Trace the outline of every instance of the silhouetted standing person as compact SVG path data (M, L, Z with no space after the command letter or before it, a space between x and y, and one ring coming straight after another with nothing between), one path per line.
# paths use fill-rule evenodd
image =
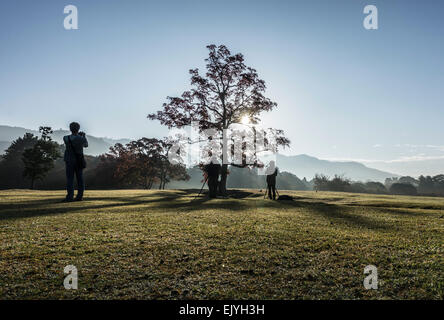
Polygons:
M217 194L219 180L219 176L221 169L221 165L217 162L218 161L213 159L209 164L205 165L204 169L207 174L209 191L209 197L212 198L216 198Z
M71 202L69 201L74 201L74 175L76 176L78 191L75 201L82 201L84 190L83 170L86 166L86 165L83 153L83 148L88 146L88 142L83 132L79 132L80 126L77 122L71 122L70 127L71 135L65 136L62 138L66 147L64 157L66 167L67 189L67 195L64 201Z
M271 199L275 200L276 198L276 177L278 173L278 169L275 165L275 161L271 161L266 169L267 176L266 177L268 191L268 195L269 199Z

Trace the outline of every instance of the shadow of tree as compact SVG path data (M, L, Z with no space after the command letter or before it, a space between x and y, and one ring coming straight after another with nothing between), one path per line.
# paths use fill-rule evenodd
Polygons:
M181 197L192 192L167 193L156 192L145 195L140 195L129 197L89 197L81 202L71 202L65 203L61 202L60 198L54 199L46 199L12 203L2 204L0 206L0 220L17 219L30 217L50 215L71 213L93 209L101 210L102 209L119 207L143 205L147 205L158 202L172 202ZM107 203L91 205L91 201L97 202L101 201Z
M278 211L284 208L305 208L306 212L327 218L333 222L361 228L376 229L389 229L395 227L386 222L358 213L358 207L353 205L329 203L315 198L296 197L295 200L274 201L259 199L263 197L263 193L241 190L230 190L229 199L210 199L204 195L197 197L199 190L194 189L178 190L173 192L163 191L149 192L128 197L116 197L90 196L83 202L61 203L59 198L55 199L46 199L0 204L0 220L17 219L30 217L72 213L94 209L96 210L134 206L139 206L148 210L174 210L178 212L187 212L220 209L225 209L237 212L262 207L270 208ZM373 208L371 209L394 214L403 214L397 211L384 208ZM255 206L251 205L254 200Z
M289 207L305 208L307 213L318 215L326 218L330 220L334 223L339 223L354 226L361 228L376 229L392 229L393 226L383 221L373 218L367 217L361 214L356 213L356 209L350 208L345 205L340 205L327 203L320 201L285 200L283 201L268 201L267 207L273 207L277 209L281 208L291 208Z
M191 189L187 190L180 190L172 192L159 191L127 197L99 197L89 196L82 202L74 202L64 203L58 198L35 200L29 201L29 200L10 203L4 203L0 204L0 220L16 219L41 216L72 213L94 209L98 210L122 207L137 206L162 210L167 210L188 211L226 208L233 211L238 211L250 209L251 205L234 200L226 199L215 199L215 202L204 195L197 197L199 190ZM232 198L239 199L250 197L254 198L255 194L252 192L234 190L230 194ZM102 204L89 204L92 202L106 202Z
M258 198L263 196L263 193L254 192L254 191L239 190L235 189L230 189L228 192L228 197L237 199L254 198Z

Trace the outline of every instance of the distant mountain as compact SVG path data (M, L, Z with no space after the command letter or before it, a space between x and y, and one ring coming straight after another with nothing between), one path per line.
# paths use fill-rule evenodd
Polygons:
M406 160L402 161L384 162L375 162L371 163L371 166L374 166L381 170L388 171L396 172L400 175L418 177L421 175L427 175L434 176L440 173L444 173L444 157L438 157L433 158L429 158L425 157L424 159L413 161Z
M287 171L292 173L301 178L305 178L310 181L316 174L322 174L330 176L334 176L335 174L342 175L355 181L365 181L370 180L383 182L386 178L393 177L398 177L398 175L367 167L361 163L355 162L344 162L323 160L310 156L304 154L292 156L287 156L278 154L276 161L277 165L281 171Z
M85 154L96 156L105 153L109 151L109 147L117 143L125 144L129 142L129 139L120 139L116 140L108 138L95 137L87 134L87 138L89 143L89 147L85 149ZM15 127L0 125L0 155L9 147L10 143L19 137L21 137L26 133L31 133L38 136L40 135L38 131L24 128L20 127ZM65 130L54 130L52 136L53 140L61 144L64 136L69 134L69 131Z

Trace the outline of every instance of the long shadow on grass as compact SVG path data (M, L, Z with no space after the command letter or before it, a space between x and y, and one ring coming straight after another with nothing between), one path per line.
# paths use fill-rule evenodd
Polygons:
M129 197L115 197L109 196L103 197L86 196L84 203L88 203L92 201L124 202L132 201L136 199L143 199L159 197L163 199L150 199L146 201L147 203L165 199L166 200L174 199L191 194L195 191L192 190L180 190L173 193L161 192L161 191L146 193L148 194L141 194ZM60 205L63 198L54 196L50 198L45 198L37 200L26 200L14 202L4 203L0 203L0 214L5 210L16 209L23 210L21 209L36 208L51 205ZM68 206L73 203L63 203L64 206Z
M4 220L15 219L60 214L72 213L80 211L84 211L94 209L105 209L132 206L147 206L147 208L154 208L149 206L151 203L164 203L174 204L180 198L193 193L193 190L179 191L174 193L158 192L153 192L130 197L89 197L85 202L79 202L61 203L59 198L55 199L46 199L4 204L0 204L0 221ZM107 202L103 204L89 204L93 201ZM195 202L205 203L205 198Z
M155 209L168 210L175 210L178 212L184 212L201 211L217 209L235 211L243 211L254 208L246 202L242 202L235 199L223 199L219 201L217 200L210 200L206 198L201 198L194 200L189 201L171 202L163 202L156 205Z
M89 197L83 202L61 203L59 198L55 198L0 204L0 221L42 216L61 214L73 213L81 211L117 208L122 208L130 206L140 206L149 210L155 211L167 209L178 212L199 210L226 209L233 211L239 211L251 209L251 205L249 205L245 202L233 199L209 200L205 194L198 197L194 197L198 192L198 190L190 189L171 192L158 191L127 197ZM233 198L242 199L248 197L254 198L256 194L249 192L237 191L232 194ZM106 202L102 204L91 204L91 202Z
M392 229L391 225L385 222L367 217L359 214L353 213L354 210L343 205L329 204L330 203L312 201L311 202L298 200L296 201L272 201L266 202L266 207L271 207L277 209L293 207L307 209L306 212L321 216L327 218L333 223L339 223L367 229Z
M418 211L408 211L407 212L405 208L393 207L394 208L388 207L382 207L364 206L370 208L375 211L382 214L388 214L402 218L411 217L434 217L438 216L439 211L435 210L434 212L425 212L419 211L422 209L412 209ZM350 207L354 207L356 206L352 206Z
M140 206L149 210L170 210L178 212L205 211L203 210L226 209L232 211L241 211L254 209L250 201L261 201L256 205L275 209L277 213L283 208L305 208L307 212L325 217L333 222L372 229L388 229L392 227L388 224L362 215L353 213L354 209L345 206L316 201L304 201L300 199L293 201L270 201L257 199L262 194L236 190L231 195L233 199L227 199L209 200L204 196L197 198L191 196L197 194L197 190L182 190L173 192L158 191L145 194L140 194L130 197L90 197L87 201L80 203L60 203L60 199L46 199L4 204L0 204L0 220L17 219L31 217L61 214L72 213L94 209L98 211L102 209L121 208L132 206ZM104 204L91 204L90 201L102 201Z
M157 204L155 208L188 212L193 211L202 211L208 209L227 209L231 211L239 211L250 210L254 208L251 204L251 200L262 201L256 205L276 210L277 213L284 208L299 208L306 209L306 212L322 216L330 220L334 223L339 223L361 228L374 229L392 229L391 225L382 221L370 218L359 214L353 213L354 209L341 205L331 204L323 202L313 201L271 201L267 200L263 201L254 199L262 194L254 194L246 201L242 201L231 199L212 201L183 201L174 203L170 202L162 202Z

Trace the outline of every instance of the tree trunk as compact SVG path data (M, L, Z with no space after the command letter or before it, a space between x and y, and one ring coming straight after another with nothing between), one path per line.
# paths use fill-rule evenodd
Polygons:
M226 189L228 170L228 145L226 133L227 126L226 125L226 111L224 102L222 102L224 107L224 128L225 128L222 133L222 156L221 177L218 188L219 194L219 195L223 196L227 196L227 189Z
M34 177L31 177L31 184L30 189L33 190L34 189L34 185L35 179Z
M164 182L166 178L166 171L165 167L162 167L159 179L160 179L159 186L159 190L162 190L164 185Z
M221 178L219 184L219 195L224 196L228 195L227 194L226 184L227 184L228 165L229 164L223 164L221 170Z

